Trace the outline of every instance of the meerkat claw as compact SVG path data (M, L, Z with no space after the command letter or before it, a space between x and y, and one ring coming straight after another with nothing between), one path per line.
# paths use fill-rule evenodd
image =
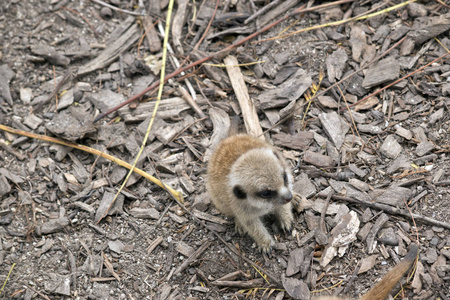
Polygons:
M245 231L236 221L235 226L235 230L238 234L242 235L246 232Z
M266 245L262 246L261 244L258 248L259 250L262 254L270 255L271 254L273 249L272 244L268 244L270 245Z
M279 220L279 225L278 225L281 230L285 233L290 233L292 230L292 221L290 220Z

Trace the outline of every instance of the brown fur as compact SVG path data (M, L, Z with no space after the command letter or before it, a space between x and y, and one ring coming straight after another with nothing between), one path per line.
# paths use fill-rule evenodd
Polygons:
M410 250L404 258L392 269L370 290L365 294L358 299L361 300L384 300L388 295L403 276L410 268L414 263L417 257L418 253L418 247L416 244L412 244ZM348 298L342 298L334 296L321 296L313 299L318 300L337 300L350 299Z
M237 229L241 232L246 232L253 238L261 251L269 252L274 242L260 218L265 215L270 213L274 214L277 219L279 227L284 230L291 230L293 219L292 209L290 201L293 197L292 184L292 176L281 153L269 144L249 135L234 135L223 140L212 155L208 167L207 187L213 203L218 210L226 215L234 217Z

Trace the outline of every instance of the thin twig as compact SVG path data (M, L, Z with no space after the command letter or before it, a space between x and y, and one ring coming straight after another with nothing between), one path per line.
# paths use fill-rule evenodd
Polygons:
M368 207L378 209L390 214L400 215L407 218L411 219L413 218L417 221L445 228L450 230L450 224L445 222L440 221L424 216L417 214L410 213L409 211L397 208L384 204L378 203L366 202L352 198L333 195L331 199L338 200L358 204Z
M90 0L98 4L102 5L111 9L114 10L124 13L137 16L145 16L145 13L132 12L132 11L122 9L115 6L113 6L100 0Z
M262 8L255 13L253 14L244 21L244 24L248 24L251 21L257 17L261 15L273 7L277 6L279 4L280 0L275 0L277 1L273 1Z

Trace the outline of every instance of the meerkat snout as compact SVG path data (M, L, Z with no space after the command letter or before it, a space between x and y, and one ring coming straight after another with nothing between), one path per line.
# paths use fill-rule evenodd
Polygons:
M280 191L280 196L282 200L286 203L288 203L293 199L293 195L291 191L286 187L283 187Z
M253 238L260 249L265 252L269 251L274 243L274 241L263 224L260 218L267 214L274 214L277 220L278 225L284 232L292 229L293 218L291 201L293 197L293 178L281 153L269 144L256 138L246 135L236 135L223 140L212 155L208 167L208 174L207 187L214 205L221 212L234 218L238 231L247 233Z

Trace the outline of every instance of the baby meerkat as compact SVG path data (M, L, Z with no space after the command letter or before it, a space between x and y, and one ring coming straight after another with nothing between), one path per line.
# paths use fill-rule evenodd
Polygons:
M404 258L381 279L374 287L365 294L360 297L359 300L384 300L403 276L411 267L414 263L417 257L418 253L418 244L412 244L409 251ZM321 297L313 298L313 300L351 300L348 298L342 298L334 296L319 296Z
M274 243L273 239L262 222L261 217L267 214L272 214L276 217L279 228L286 232L292 230L293 217L291 200L293 200L292 175L282 154L268 143L249 135L239 134L227 138L222 141L212 155L208 166L207 189L216 208L223 214L234 217L236 228L239 232L246 232L253 238L260 250L266 253L270 251Z

